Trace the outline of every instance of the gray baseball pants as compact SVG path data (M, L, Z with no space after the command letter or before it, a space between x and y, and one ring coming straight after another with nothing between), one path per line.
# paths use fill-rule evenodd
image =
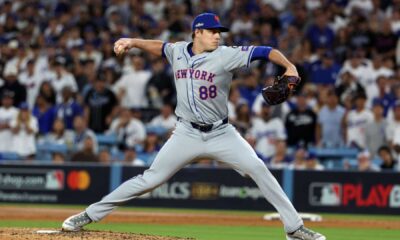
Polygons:
M86 211L90 218L95 222L99 221L109 214L118 206L156 188L165 182L179 170L196 158L200 156L207 156L229 165L239 172L247 174L253 179L260 189L267 200L276 208L280 215L286 232L292 232L298 229L303 223L297 212L276 180L262 161L257 156L255 152L249 144L240 135L231 124L226 124L218 126L209 132L205 133L193 128L188 122L182 120L177 123L177 126L172 135L159 152L150 168L142 174L128 180L106 196L100 201L89 206Z

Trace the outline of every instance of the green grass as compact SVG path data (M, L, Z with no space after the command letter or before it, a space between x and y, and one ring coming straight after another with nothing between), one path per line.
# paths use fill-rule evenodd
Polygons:
M284 239L283 228L276 227L242 226L244 227L214 226L190 225L169 225L147 224L109 223L105 224L99 223L88 225L87 229L94 230L103 230L121 232L129 232L164 236L191 237L200 240L242 240L246 239L259 240L269 240ZM325 228L318 228L317 230L322 232L331 240L395 240L399 239L400 234L400 230L360 229ZM0 220L0 227L21 227L44 228L60 228L60 222L44 221L14 221Z
M118 223L97 223L86 226L88 230L102 230L122 232L129 232L156 235L184 237L191 237L200 240L245 240L249 239L254 240L276 240L285 239L282 227L243 226L216 226L194 225L172 225L150 224ZM329 240L396 240L400 239L400 229L380 229L346 228L331 228L322 227L313 229L323 233L327 236ZM122 207L123 211L134 211L184 213L219 213L236 215L261 216L266 212L254 211L237 211L215 210L177 209L153 208L140 208ZM21 221L0 219L0 227L19 227L42 228L60 228L60 222L52 221ZM388 220L396 222L400 221L400 216L368 215L332 214L323 214L323 217L329 219L350 219L355 220L359 219L380 220ZM0 206L16 206L26 208L30 207L83 209L86 206L53 205L23 204L0 204Z

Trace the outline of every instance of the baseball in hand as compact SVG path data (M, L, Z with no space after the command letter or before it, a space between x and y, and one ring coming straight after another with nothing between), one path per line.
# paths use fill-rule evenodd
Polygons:
M124 53L125 49L126 48L122 45L124 44L119 44L117 42L114 50L117 55L120 55Z
M129 49L129 41L128 41L125 39L121 39L116 42L115 41L114 48L114 53L115 51L116 55L120 55L125 53L125 51Z

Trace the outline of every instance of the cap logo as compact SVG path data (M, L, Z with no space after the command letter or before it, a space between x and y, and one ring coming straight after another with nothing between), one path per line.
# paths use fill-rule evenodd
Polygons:
M215 14L214 18L218 23L220 20L218 16L216 15Z
M196 27L200 27L204 26L204 23L198 23L194 26Z

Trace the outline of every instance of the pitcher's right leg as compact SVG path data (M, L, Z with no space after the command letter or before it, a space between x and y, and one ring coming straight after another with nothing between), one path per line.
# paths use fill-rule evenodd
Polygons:
M150 191L162 184L193 159L201 153L203 145L198 141L179 132L175 132L172 136L161 149L150 168L143 173L143 175L139 175L125 182L112 192L106 196L100 201L89 206L86 211L90 218L94 221L99 221L103 218L118 206L145 193Z
M67 231L78 231L85 225L93 221L97 222L102 219L118 206L145 193L150 191L162 184L174 174L197 156L204 151L204 144L202 144L200 137L198 138L185 132L185 127L178 123L176 129L171 137L161 149L150 168L141 175L139 175L125 182L112 192L106 196L100 201L89 206L86 211L68 218L63 224L63 229Z

